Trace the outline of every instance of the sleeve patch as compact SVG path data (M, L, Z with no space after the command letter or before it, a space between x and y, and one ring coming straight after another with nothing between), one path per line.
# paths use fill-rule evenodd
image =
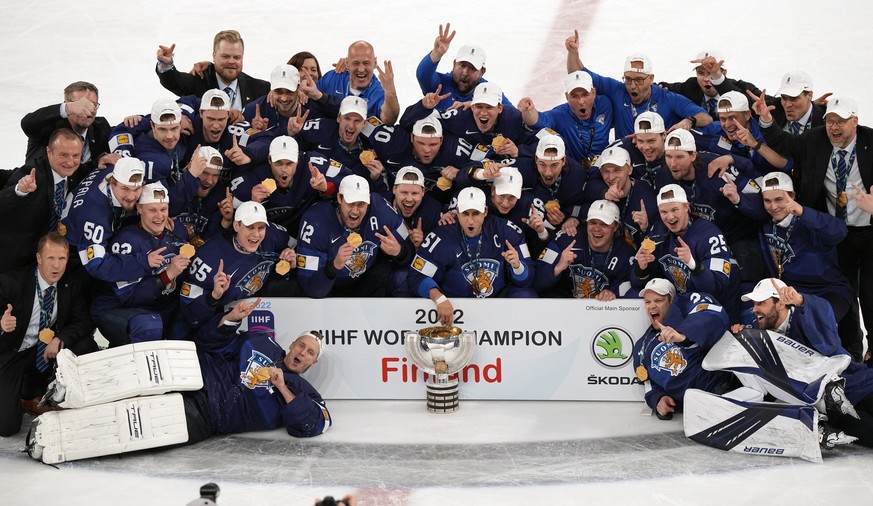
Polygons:
M309 271L317 271L319 267L319 258L316 256L301 255L299 253L297 259L298 268Z
M432 278L436 274L437 268L434 264L428 261L417 255L413 261L412 268L418 271L424 275Z

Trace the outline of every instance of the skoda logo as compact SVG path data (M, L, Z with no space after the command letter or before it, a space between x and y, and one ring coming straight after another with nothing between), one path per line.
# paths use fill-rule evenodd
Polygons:
M618 327L611 326L602 329L595 333L591 343L591 348L594 358L602 365L608 368L619 368L628 363L631 359L634 342L630 335L625 329Z

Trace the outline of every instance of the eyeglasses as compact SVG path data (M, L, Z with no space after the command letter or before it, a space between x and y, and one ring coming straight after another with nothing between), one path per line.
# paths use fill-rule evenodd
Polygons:
M834 126L842 127L845 126L848 121L848 119L839 118L837 119L826 119L825 121L825 125L829 127Z
M639 77L634 77L624 76L623 81L626 85L630 85L632 83L637 85L641 85L651 76Z

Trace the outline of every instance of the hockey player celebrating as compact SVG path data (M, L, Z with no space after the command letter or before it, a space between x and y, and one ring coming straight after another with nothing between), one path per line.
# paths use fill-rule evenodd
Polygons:
M656 413L660 419L671 419L673 413L681 410L685 391L691 387L715 393L723 393L737 386L735 378L723 372L711 372L703 369L701 364L708 350L718 341L728 328L728 316L719 303L708 294L695 292L679 294L671 282L662 278L654 278L648 282L641 292L651 325L634 346L634 362L637 378L646 383L645 401Z
M305 295L317 298L329 296L385 296L388 276L392 265L408 265L413 253L408 231L403 219L386 200L377 194L371 195L367 181L362 176L348 175L340 183L336 202L319 202L304 213L299 232L299 245L298 278Z
M463 188L458 197L458 222L440 226L428 235L418 250L409 275L410 290L422 297L429 298L436 304L439 320L444 325L450 325L453 318L453 304L447 297L537 297L530 287L534 279L529 252L521 230L512 223L497 217L488 216L485 195L481 188Z

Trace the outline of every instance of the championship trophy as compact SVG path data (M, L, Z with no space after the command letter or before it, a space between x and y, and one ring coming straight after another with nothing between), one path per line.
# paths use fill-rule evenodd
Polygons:
M476 332L466 332L456 327L428 327L417 332L405 331L405 346L408 354L417 367L431 376L426 383L427 389L427 410L436 413L450 413L459 410L459 380L456 376L451 380L449 376L459 371L469 363L475 350L476 342Z

